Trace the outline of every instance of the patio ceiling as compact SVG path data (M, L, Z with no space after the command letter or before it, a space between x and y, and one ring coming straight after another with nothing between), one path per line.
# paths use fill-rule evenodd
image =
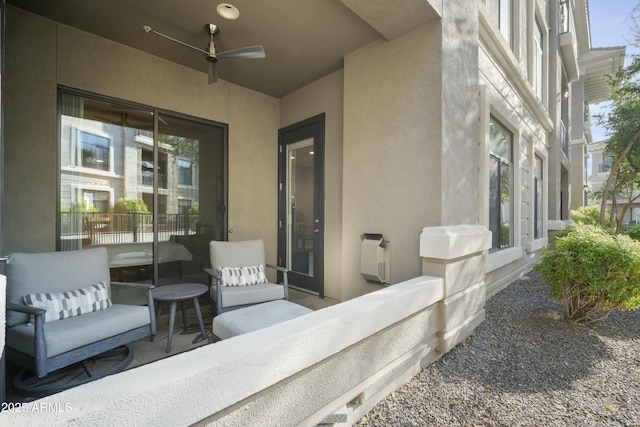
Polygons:
M147 25L160 32L205 50L209 37L204 25L214 23L221 29L216 36L216 47L219 52L262 43L268 56L264 59L240 60L225 60L218 64L218 77L227 81L274 96L280 97L341 68L345 55L377 40L396 36L437 17L437 13L423 0L407 0L399 5L383 0L364 1L360 0L285 0L271 1L229 0L241 12L237 20L225 20L215 11L220 1L202 0L179 1L175 0L112 0L100 2L69 0L8 0L7 3L58 22L80 29L202 72L205 81L207 68L205 59L196 52L156 36L145 33L142 26Z

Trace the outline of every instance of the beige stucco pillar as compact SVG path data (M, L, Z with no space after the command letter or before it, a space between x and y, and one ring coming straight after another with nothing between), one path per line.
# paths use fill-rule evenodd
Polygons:
M481 225L458 225L450 226L424 227L420 238L420 255L423 259L422 270L424 275L440 277L444 278L444 298L439 304L440 323L441 327L438 351L447 352L470 335L473 331L485 318L484 308L486 299L485 272L485 252L491 245L491 232Z

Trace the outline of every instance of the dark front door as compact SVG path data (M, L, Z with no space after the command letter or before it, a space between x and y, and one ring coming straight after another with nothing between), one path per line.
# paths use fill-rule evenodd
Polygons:
M323 276L324 214L324 113L279 130L279 221L278 264L289 269L289 281L290 285L324 296Z

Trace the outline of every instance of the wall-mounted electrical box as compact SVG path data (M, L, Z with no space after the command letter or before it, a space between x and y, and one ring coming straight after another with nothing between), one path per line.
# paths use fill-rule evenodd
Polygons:
M376 233L366 233L361 236L362 240L361 257L361 274L367 281L379 283L389 283L389 244L384 238L382 234Z

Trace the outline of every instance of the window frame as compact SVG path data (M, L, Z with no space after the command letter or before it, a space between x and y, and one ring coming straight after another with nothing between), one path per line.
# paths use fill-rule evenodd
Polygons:
M491 136L489 136L488 146L489 156L489 206L488 227L492 234L492 245L489 251L491 253L514 247L515 245L515 188L514 184L515 170L514 164L515 152L515 133L498 118L494 114L490 114L489 119L489 130L493 122L509 135L508 146L509 152L507 156L492 150L491 143ZM502 200L502 196L505 190L502 186L506 175L502 172L506 169L508 181L508 220L504 222L504 208ZM498 198L494 196L494 191L491 180L492 162L497 163ZM497 224L492 224L491 204L494 197L495 198L497 205L493 207L496 213ZM503 225L508 223L508 235L504 244L505 236L503 233ZM499 236L494 236L497 230Z
M533 153L533 166L532 171L533 185L532 194L533 198L532 203L533 211L532 218L533 230L532 235L534 240L536 240L544 237L544 186L545 182L544 175L544 167L546 162L544 160L538 153Z
M496 24L499 31L509 46L513 51L515 44L515 18L515 7L513 0L489 0L489 11Z
M544 89L546 80L545 75L545 66L546 62L545 57L546 41L544 29L538 14L534 12L532 43L532 56L533 60L532 69L532 83L534 92L540 101L544 103L545 99L544 94Z

